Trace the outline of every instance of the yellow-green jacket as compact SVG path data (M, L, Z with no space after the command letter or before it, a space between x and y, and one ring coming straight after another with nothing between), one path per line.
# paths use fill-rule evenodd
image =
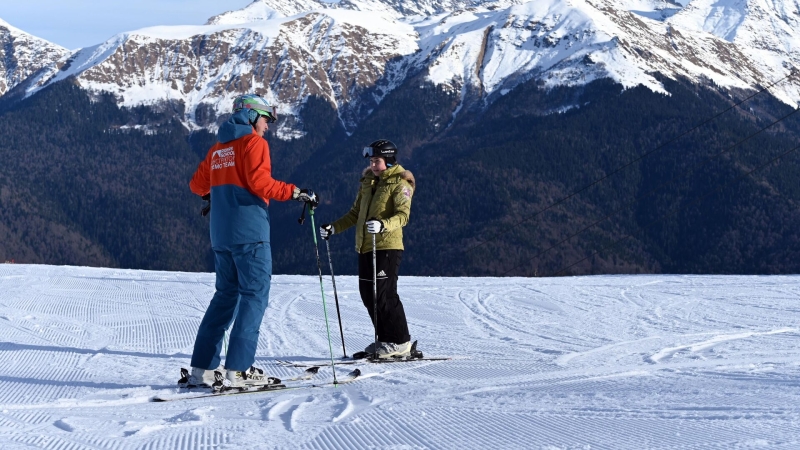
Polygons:
M404 250L402 229L409 221L411 202L415 186L413 174L397 164L384 171L378 180L369 168L365 170L360 181L360 187L354 204L346 214L332 224L335 233L338 234L356 225L356 252L365 253L372 251L372 236L366 232L365 221L375 218L383 223L384 231L376 235L376 250Z

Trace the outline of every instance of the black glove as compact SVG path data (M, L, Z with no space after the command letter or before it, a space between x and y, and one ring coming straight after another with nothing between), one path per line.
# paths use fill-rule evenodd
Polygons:
M333 235L335 231L333 226L330 224L324 224L319 227L319 229L320 237L325 240L327 240Z
M201 216L205 216L209 214L211 207L211 199L210 194L207 194L201 197L205 201L209 202L201 209Z
M293 197L295 200L305 202L309 204L312 209L317 207L319 203L319 197L312 190L308 189L296 189L294 192Z

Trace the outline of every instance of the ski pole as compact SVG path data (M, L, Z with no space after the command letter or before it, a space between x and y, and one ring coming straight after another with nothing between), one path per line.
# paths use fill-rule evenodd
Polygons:
M375 334L375 354L376 356L379 347L378 332L377 310L378 306L377 286L376 249L376 235L372 233L373 263L373 305L374 309L373 310Z
M327 309L325 299L323 284L323 280L321 267L321 263L318 246L315 223L314 222L314 206L308 208L309 210L313 237L319 276L321 294L326 327L329 346L329 350L331 361L331 368L333 373L334 385L338 384L336 376L330 333L330 329L328 321ZM305 213L305 204L303 210Z
M335 280L334 274L331 254L330 249L329 242L327 239L325 240L331 275L334 294L336 307L340 330L341 335L344 358L348 358L346 351L341 317Z

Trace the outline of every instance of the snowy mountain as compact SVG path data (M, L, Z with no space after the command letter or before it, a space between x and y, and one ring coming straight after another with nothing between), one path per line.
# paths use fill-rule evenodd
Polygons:
M55 63L70 54L67 49L31 35L15 27L0 19L0 95L4 94L42 68Z
M196 330L214 291L214 274L0 264L0 332L4 338L0 346L0 446L7 450L38 448L147 449L249 448L302 449L613 449L618 450L740 448L797 449L800 435L800 355L797 300L800 282L798 276L612 276L529 279L401 277L398 284L412 336L426 356L452 356L453 360L384 364L336 365L340 379L355 367L361 370L360 380L331 388L332 368L323 365L316 374L279 364L278 360L323 364L343 355L336 319L331 322L332 347L328 343L317 276L274 275L269 304L260 330L255 364L295 389L153 404L154 395L176 395L179 369L189 365ZM373 329L359 297L356 276L336 277L348 356L371 342ZM330 278L325 278L325 295L331 296ZM305 375L311 380L287 381Z
M246 8L211 18L206 25L150 28L125 33L48 65L2 97L4 148L4 177L15 182L3 195L0 229L10 230L0 246L0 255L25 262L203 271L207 223L198 216L185 182L216 137L210 131L227 115L233 95L257 90L279 105L276 151L275 177L315 189L325 198L327 221L352 203L352 185L363 164L356 149L380 137L390 137L403 149L402 162L423 181L406 246L415 261L407 273L435 275L551 274L576 261L573 273L797 273L800 259L791 252L800 236L796 169L789 163L742 179L735 192L696 201L741 175L740 171L790 149L800 133L798 115L781 122L781 133L764 132L736 148L742 137L793 111L765 94L620 174L557 213L536 217L535 234L508 226L529 211L538 211L731 106L730 100L784 78L797 63L796 3L674 2L666 0L539 0L532 2L416 3L350 2L330 3L254 2ZM274 239L289 248L302 248L308 235L297 233L294 206L274 205ZM62 117L27 155L39 171L14 153L29 144L38 108L58 106ZM797 77L788 77L769 92L793 108L799 98ZM303 257L284 249L276 264L277 273L304 273ZM619 252L596 258L593 254L625 234L632 237ZM144 166L156 146L170 157ZM490 237L492 241L467 257L461 252ZM649 195L654 196L623 208L622 199ZM693 164L725 153L725 157L699 169ZM350 250L350 242L332 242L333 252ZM681 212L659 222L654 221L680 204ZM399 7L419 9L419 14L403 15ZM129 187L149 185L154 193ZM457 226L441 226L441 216ZM129 228L107 227L123 221ZM136 245L157 240L161 246ZM452 203L452 195L470 199ZM341 273L355 273L354 263ZM26 93L29 101L14 103ZM440 176L445 164L450 176Z
M596 3L582 0L542 0L495 11L482 11L455 13L417 24L429 77L434 83L453 85L465 95L470 90L489 100L494 93L504 94L522 81L534 78L541 80L546 86L581 85L600 78L611 78L628 88L642 84L657 92L666 92L654 75L659 74L673 79L684 78L699 83L711 81L720 86L745 89L768 84L787 75L793 66L800 66L800 58L793 43L800 35L789 27L782 27L785 37L783 46L776 44L765 46L757 39L730 42L706 31L683 27L679 13L663 22L646 18L660 6L655 2L624 2L631 12L619 7L622 2L610 1ZM800 84L796 78L792 82L781 85L772 93L793 106L800 97ZM754 61L753 54L763 53L760 62Z
M278 17L287 17L314 10L327 9L333 9L380 13L399 19L410 16L426 16L456 11L483 6L494 9L503 8L524 2L524 0L424 0L330 0L291 0L277 3L264 0L254 0L251 4L241 10L227 12L211 18L207 24L222 23L246 23Z
M309 96L316 95L327 99L337 107L344 123L354 126L362 109L370 107L402 80L402 71L396 69L398 59L415 51L415 32L411 26L377 15L344 10L311 11L291 18L279 18L244 24L231 24L219 17L213 25L148 28L118 35L100 45L79 50L71 56L66 65L46 82L50 84L74 75L83 87L92 91L108 91L118 96L121 106L133 106L145 104L181 103L185 123L191 127L214 125L215 118L229 112L232 97L244 92L262 92L270 101L281 105L281 113L292 118ZM280 122L279 135L290 138L297 128L291 119ZM373 92L369 98L361 98L367 88Z
M30 95L43 86L73 75L86 90L113 92L122 106L176 104L183 122L188 128L214 127L229 108L231 97L244 92L259 91L281 106L285 119L279 123L278 135L283 138L303 136L301 110L309 96L320 96L334 105L346 130L352 132L394 88L420 73L429 82L461 95L461 100L451 113L455 116L465 107L483 107L526 80L539 79L546 86L578 86L609 77L627 88L641 84L656 92L667 93L657 76L740 89L755 89L786 77L800 62L800 21L798 0L677 1L665 0L538 0L525 3L514 1L325 1L299 0L277 4L257 0L243 9L214 16L203 26L154 27L121 34L99 45L77 51L61 69L42 74L26 88ZM778 84L771 93L793 107L800 99L800 82L796 77Z
M800 66L800 0L731 0L722 2L711 0L693 0L687 7L668 20L671 23L680 25L694 32L708 32L719 38L736 45L746 56L749 63L768 80L781 78L787 71ZM778 89L779 98L794 106L800 96L798 92L798 79L795 75L791 83Z

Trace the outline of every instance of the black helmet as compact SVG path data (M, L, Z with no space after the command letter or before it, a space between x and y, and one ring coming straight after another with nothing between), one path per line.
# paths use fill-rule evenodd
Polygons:
M372 157L381 157L385 159L387 163L394 164L397 152L397 147L390 140L381 139L373 142L367 147L363 148L363 155L365 158Z

